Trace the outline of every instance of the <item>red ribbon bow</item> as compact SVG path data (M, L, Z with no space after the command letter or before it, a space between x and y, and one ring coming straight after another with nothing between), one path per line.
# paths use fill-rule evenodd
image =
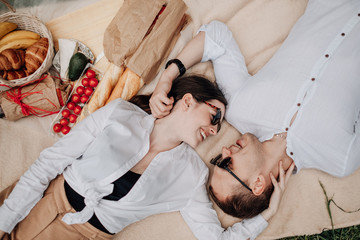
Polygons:
M6 92L7 97L15 103L19 105L24 116L35 115L39 117L43 117L51 115L60 112L58 111L49 111L42 109L23 103L22 100L27 97L34 94L42 94L42 91L38 91L32 92L31 91L35 89L40 82L48 76L46 75L45 74L42 78L31 81L14 89L11 89ZM22 93L22 88L26 85L28 85L33 82L37 82L37 84L34 84L33 88L29 89L29 91ZM40 101L45 99L46 100L52 105L56 108L57 106L48 99L44 98L42 98L33 103ZM0 84L0 86L4 86L8 87L9 86ZM41 112L45 113L47 114L41 114Z

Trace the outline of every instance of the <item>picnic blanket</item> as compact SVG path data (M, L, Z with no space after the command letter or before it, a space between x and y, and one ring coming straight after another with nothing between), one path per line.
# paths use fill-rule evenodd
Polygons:
M307 0L226 0L222 1L208 0L184 0L188 8L188 14L192 17L192 22L182 33L174 48L170 54L169 59L174 57L192 37L200 26L213 20L219 20L226 23L232 31L245 57L246 63L250 74L256 74L267 62L282 44L292 27L305 11ZM306 169L291 177L289 184L281 203L279 212L270 220L268 227L257 239L276 239L288 236L318 233L332 227L327 207L326 197L320 183L322 183L329 199L333 200L346 211L352 211L360 208L360 188L355 185L360 179L360 170L345 178L338 179L315 169ZM2 190L20 177L30 164L34 162L42 150L56 142L59 139L51 134L50 125L54 116L49 116L44 118L32 117L23 118L15 122L0 119L0 189ZM182 218L179 212L171 212L152 216L128 226L121 232L115 235L115 239L196 239ZM100 24L104 31L109 21L99 22L99 19L110 19L115 14L122 1L101 0L87 7L83 10L51 20L47 25L54 34L54 39L62 37L71 38L77 32L66 29L60 24L71 16L73 25L84 28L82 19L86 19L89 29L95 20ZM198 146L196 150L212 171L209 160L221 151L221 147L234 143L241 133L225 122L220 133ZM360 224L360 212L345 213L330 202L333 223L335 228ZM96 55L102 51L102 32L88 31L93 41L86 41L86 36L81 40L91 48ZM188 70L188 72L203 74L214 80L214 76L211 63L201 63ZM226 227L239 220L226 215L215 206L222 224ZM153 90L159 77L159 73L154 80L142 88L139 93L148 93ZM45 12L40 5L32 13L37 14ZM83 15L92 11L97 13L91 17ZM105 70L106 59L98 65Z

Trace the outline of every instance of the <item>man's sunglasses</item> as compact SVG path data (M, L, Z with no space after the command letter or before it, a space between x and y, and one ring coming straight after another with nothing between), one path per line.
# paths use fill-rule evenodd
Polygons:
M228 166L229 166L231 159L230 157L226 157L225 159L222 159L222 154L219 154L214 158L210 160L210 163L219 167L220 168L227 170L231 175L235 178L246 188L250 191L252 191L250 187L244 182L237 177L234 172L230 170Z
M211 124L215 126L216 125L218 125L217 130L217 132L219 132L221 128L221 109L217 107L206 101L204 101L204 103L213 108L216 110L216 114L211 116L213 116L213 117L211 121Z

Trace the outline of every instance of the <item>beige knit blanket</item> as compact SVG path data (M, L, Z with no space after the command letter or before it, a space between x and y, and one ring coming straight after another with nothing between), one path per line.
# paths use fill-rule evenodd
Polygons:
M174 57L196 32L201 25L215 19L225 22L231 29L245 57L249 72L254 75L273 55L287 36L291 28L304 11L307 4L307 0L183 0L188 6L188 12L193 20L182 34L170 56ZM331 229L331 223L327 210L326 198L319 182L323 183L329 198L333 198L339 206L348 211L360 208L360 189L357 185L360 181L360 169L347 178L338 179L316 170L301 170L301 172L291 177L289 185L284 195L279 211L270 221L268 228L257 239L274 239L294 235L301 235L318 233L325 229ZM0 119L0 189L4 188L20 177L21 175L38 156L43 149L52 145L57 139L51 135L50 126L53 116L43 118L29 117L13 122ZM149 217L139 222L132 224L116 235L115 239L196 239L178 212L172 212ZM216 137L212 137L202 144L196 149L212 171L209 161L213 156L220 152L222 146L232 144L241 134L225 122L221 131ZM352 213L345 213L340 210L332 203L330 207L335 228L360 224L360 212ZM201 63L188 71L204 74L214 79L211 63ZM219 217L225 228L238 220L224 214L217 209ZM139 91L143 93L152 91L159 77ZM95 5L97 17L108 14ZM85 42L93 49L100 48L91 42ZM119 5L116 1L102 0L115 5ZM100 42L103 36L99 36ZM95 54L100 53L96 49Z

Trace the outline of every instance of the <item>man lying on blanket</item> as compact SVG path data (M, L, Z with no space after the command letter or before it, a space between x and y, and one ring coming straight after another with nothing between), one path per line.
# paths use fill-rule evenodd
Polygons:
M269 174L278 177L278 162L282 160L285 170L294 162L298 171L303 168L316 168L337 177L343 177L355 171L360 166L360 125L360 82L358 78L360 74L360 2L355 0L345 0L337 1L318 0L309 2L305 13L295 25L281 47L265 66L253 76L249 76L244 58L231 32L225 24L215 21L201 27L198 33L185 47L174 62L163 73L149 102L154 116L159 118L168 114L172 107L172 100L166 96L172 81L179 73L201 61L212 61L217 82L228 101L226 120L244 134L233 146L223 148L222 153L211 162L216 165L210 184L210 193L214 200L224 212L236 217L245 218L255 216L267 206L272 190L272 186Z

